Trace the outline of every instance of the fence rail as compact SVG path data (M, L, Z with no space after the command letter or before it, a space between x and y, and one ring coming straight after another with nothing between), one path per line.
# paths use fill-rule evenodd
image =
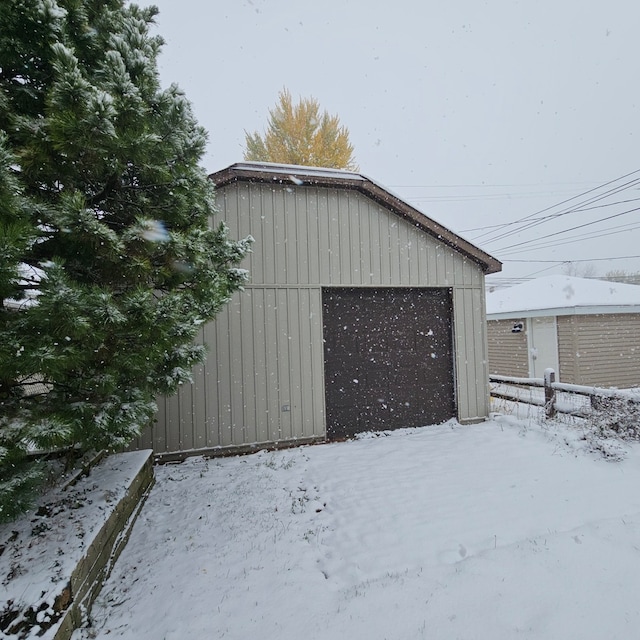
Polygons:
M498 398L544 407L547 418L551 418L558 413L568 414L580 417L585 417L593 411L603 407L607 400L616 399L640 405L640 395L628 391L587 386L556 382L554 369L546 369L544 378L524 378L495 375L490 375L491 395ZM589 399L581 405L560 400L563 393ZM523 397L517 393L517 388L526 388L532 391L538 389L542 390L540 394L530 393L528 397Z

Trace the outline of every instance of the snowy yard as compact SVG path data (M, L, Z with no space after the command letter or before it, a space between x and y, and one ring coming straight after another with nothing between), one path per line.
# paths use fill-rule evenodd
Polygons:
M73 638L122 638L141 640L176 640L209 638L294 640L337 639L464 639L509 640L516 638L594 640L637 637L640 621L640 445L625 446L625 459L613 463L590 451L578 428L559 425L543 428L533 420L496 416L490 422L466 427L455 423L361 438L354 441L223 459L197 459L156 468L157 481L124 552L93 608L93 628L77 631Z

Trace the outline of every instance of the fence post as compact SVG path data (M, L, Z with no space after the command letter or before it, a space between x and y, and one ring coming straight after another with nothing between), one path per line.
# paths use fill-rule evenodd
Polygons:
M544 370L544 383L545 405L546 418L553 418L556 414L555 402L556 396L555 390L552 385L555 381L555 372L551 367Z

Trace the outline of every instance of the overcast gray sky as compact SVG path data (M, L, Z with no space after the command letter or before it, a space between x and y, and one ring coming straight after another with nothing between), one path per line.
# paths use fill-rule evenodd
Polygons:
M219 3L208 0L156 0L158 31L167 41L159 62L163 85L177 81L192 103L199 122L209 131L210 142L204 165L211 173L243 159L244 131L263 131L279 91L286 86L295 98L313 96L348 128L361 173L383 184L428 215L504 261L503 278L561 273L561 266L540 260L589 260L600 275L612 269L640 270L640 259L601 260L640 255L640 210L623 213L640 205L640 161L640 3L630 0L585 3L578 0L477 0L372 2L368 0L237 0ZM628 174L632 175L609 186L626 188L590 205L590 211L571 212L506 238L494 239L498 232L518 230L519 226L497 227L530 216L538 218L564 212L587 198L572 200L560 207L552 206ZM616 217L559 235L559 231L615 215ZM538 237L537 243L508 247ZM603 195L606 189L595 189L589 196Z

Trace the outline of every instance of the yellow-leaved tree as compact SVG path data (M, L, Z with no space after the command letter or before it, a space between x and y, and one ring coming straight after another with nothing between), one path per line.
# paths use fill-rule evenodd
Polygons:
M245 131L246 141L244 160L249 161L269 162L310 166L316 166L358 171L353 155L353 148L349 141L349 130L340 124L338 116L330 116L326 110L321 115L319 102L313 98L303 98L294 106L290 92L284 88L279 94L279 101L275 108L269 110L269 119L268 126L263 136L256 132L252 134Z

